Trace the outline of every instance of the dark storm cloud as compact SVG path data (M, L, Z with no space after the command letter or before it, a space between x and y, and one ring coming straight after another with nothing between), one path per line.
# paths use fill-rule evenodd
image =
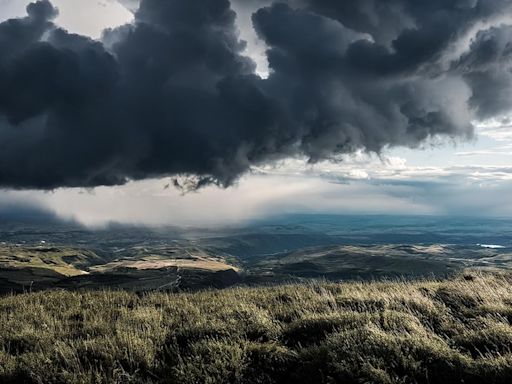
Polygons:
M484 116L508 109L506 97L487 98L493 87L508 90L509 78L505 26L487 31L493 38L478 36L467 53L446 67L441 61L445 51L475 24L511 12L508 0L422 1L418 0L354 1L301 0L265 6L253 14L253 26L269 48L268 55L271 72L267 80L255 75L255 63L244 55L245 43L238 38L235 14L228 0L142 0L133 23L106 32L101 42L68 33L52 24L57 12L46 0L29 5L26 18L0 23L0 186L45 189L66 186L120 185L128 180L179 174L195 175L196 186L214 183L225 187L253 166L290 156L307 156L312 162L360 149L377 152L387 146L400 145L415 147L430 136L470 136L474 114ZM495 48L486 46L487 40L496 40Z
M373 42L369 34L348 29L332 19L301 9L295 10L284 4L278 4L258 11L253 18L258 33L269 45L268 57L272 74L265 85L271 89L269 93L277 94L288 103L287 108L294 119L294 126L302 129L300 142L302 151L316 161L337 153L362 148L377 152L387 145L415 145L430 136L438 134L456 135L470 133L471 127L469 120L456 117L461 114L459 100L465 97L465 84L459 79L443 79L426 75L422 76L419 68L414 68L416 59L410 55L402 55L398 51L391 53L388 49Z
M474 91L470 101L480 117L491 117L497 114L509 111L512 98L512 26L502 25L478 33L467 52L454 64L454 68L462 73L466 80Z

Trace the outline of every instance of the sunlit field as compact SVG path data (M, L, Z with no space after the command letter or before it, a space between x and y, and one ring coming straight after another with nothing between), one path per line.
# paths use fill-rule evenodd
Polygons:
M122 291L76 292L56 291L7 296L0 299L0 383L339 383L510 383L512 375L512 275L467 273L446 281L347 283L317 283L260 288L246 288L178 294L154 293L139 295Z

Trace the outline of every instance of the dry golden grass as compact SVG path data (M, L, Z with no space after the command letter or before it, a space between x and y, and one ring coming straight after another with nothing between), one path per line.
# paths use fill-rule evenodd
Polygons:
M159 257L146 257L141 260L125 260L117 261L91 268L91 271L106 272L120 267L137 269L138 270L147 270L167 268L172 267L176 267L184 269L198 269L212 271L223 271L232 269L238 272L239 268L230 265L219 259L205 258L175 259L163 259Z
M339 284L321 283L260 288L239 288L222 291L175 294L153 293L142 296L125 292L44 292L0 298L0 383L334 383L512 383L512 276L496 274L473 274L443 281L353 283Z

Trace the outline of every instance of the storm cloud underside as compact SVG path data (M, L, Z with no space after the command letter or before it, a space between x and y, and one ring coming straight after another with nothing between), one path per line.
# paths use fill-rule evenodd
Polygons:
M474 119L494 117L510 111L512 88L510 26L492 22L512 13L509 0L460 0L456 1L388 0L339 1L315 0L265 4L252 15L253 28L266 45L270 72L266 79L256 75L256 64L245 53L245 44L239 37L235 14L228 0L143 0L132 23L105 32L101 41L69 33L52 23L58 12L48 1L39 1L27 6L27 17L0 23L0 187L50 189L61 187L88 187L123 184L127 181L181 174L195 175L193 188L208 184L229 186L252 167L290 157L307 157L312 163L360 150L377 153L390 146L415 147L434 136L471 138ZM456 58L449 55L477 24L491 26L477 33Z

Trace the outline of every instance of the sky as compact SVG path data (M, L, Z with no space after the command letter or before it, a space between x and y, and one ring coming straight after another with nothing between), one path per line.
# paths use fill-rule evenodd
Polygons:
M0 65L0 209L35 207L94 227L116 222L156 225L210 225L238 223L277 214L300 213L461 215L512 216L512 83L511 64L512 10L506 0L473 0L420 2L403 0L347 2L323 0L300 0L277 4L267 1L192 0L185 5L176 0L145 0L139 10L136 0L63 0L43 1L26 8L30 0L0 0L0 53ZM4 21L18 17L18 24Z

